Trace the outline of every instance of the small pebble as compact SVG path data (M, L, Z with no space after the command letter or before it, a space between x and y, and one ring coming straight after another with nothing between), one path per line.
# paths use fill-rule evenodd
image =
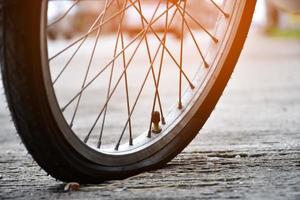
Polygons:
M207 157L207 160L210 161L217 161L222 160L220 158L216 157Z
M114 190L116 192L120 192L128 190L127 189L127 187L122 187L124 188L118 188Z
M236 155L235 158L241 158L241 156L240 155Z
M66 184L64 188L64 191L78 191L80 188L80 184L75 182L71 182L67 184Z

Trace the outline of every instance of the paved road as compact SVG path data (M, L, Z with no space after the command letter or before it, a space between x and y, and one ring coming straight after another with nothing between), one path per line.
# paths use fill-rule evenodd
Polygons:
M120 181L110 181L102 184L82 186L79 192L63 192L64 184L49 177L41 170L26 152L16 135L5 105L4 97L0 96L0 199L20 198L29 199L112 199L142 199L165 198L190 199L194 198L211 199L300 199L300 41L290 40L267 39L257 34L251 34L233 77L216 109L201 132L190 146L163 169L145 173Z

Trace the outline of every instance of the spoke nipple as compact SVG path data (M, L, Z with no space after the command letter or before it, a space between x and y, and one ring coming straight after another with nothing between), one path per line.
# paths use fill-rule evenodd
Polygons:
M162 124L165 125L166 123L165 119L166 118L162 117Z
M213 41L216 43L218 43L219 42L217 38L213 37Z
M101 145L101 142L98 142L97 148L100 149Z
M129 141L129 145L132 146L133 146L133 140L131 138Z
M209 65L206 61L204 64L205 68L209 68Z
M228 13L224 13L225 18L229 18L230 15Z
M119 149L119 144L117 144L115 148L115 151L118 151Z
M158 111L154 111L152 114L152 119L151 117L152 125L152 132L156 134L162 133L161 132L162 130L159 124L161 120L160 117L160 113Z
M182 102L179 102L178 105L178 109L180 109L180 111L183 107Z
M195 86L191 83L190 85L191 89L195 89Z
M151 130L149 130L148 133L147 137L150 138L151 138Z

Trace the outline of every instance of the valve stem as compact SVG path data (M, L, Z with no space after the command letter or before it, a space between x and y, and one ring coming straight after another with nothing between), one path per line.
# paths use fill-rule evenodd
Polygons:
M162 130L159 123L160 123L161 119L160 117L160 113L158 111L154 111L152 114L151 120L152 124L152 132L156 134L162 133L161 132Z

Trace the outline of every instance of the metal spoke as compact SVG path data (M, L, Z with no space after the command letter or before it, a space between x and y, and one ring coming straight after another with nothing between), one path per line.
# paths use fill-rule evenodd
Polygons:
M127 114L129 118L130 115L130 105L129 96L128 79L127 74L126 70L125 70L124 77L125 86L126 98ZM133 139L132 128L131 119L129 119L129 145L133 145ZM123 68L125 69L126 66L126 56L124 51L123 53L122 59L123 61ZM124 47L124 37L122 31L121 33L121 43L123 49Z
M170 26L171 26L175 16L176 16L176 14L177 10L174 12L169 24L168 25L169 12L166 13L165 26L166 27L164 32L163 39L164 47L166 44L166 37ZM159 87L161 74L163 63L164 58L165 48L162 48L162 53L160 61L158 76L157 81L157 90ZM156 105L156 101L157 95L156 92L154 98L153 102L152 109L149 126L148 133L148 138L151 138L151 134L152 118L152 113L154 113ZM166 123L165 120L163 113L161 113L162 123L164 125ZM167 2L166 6L168 9L169 3L169 2Z
M162 108L160 96L157 84L157 82L156 78L153 64L151 64L152 62L152 57L151 55L148 39L146 34L145 38L146 48L150 65L151 69L151 73L152 73L153 80L155 87L155 94L157 97L157 98L159 105L160 112L163 116L163 110ZM138 1L139 11L140 16L143 16L143 14L141 5L140 0ZM144 21L142 17L141 18L142 27L144 30L145 26Z
M87 69L85 73L84 79L81 86L81 89L84 88L87 80L88 74L89 74L92 63L97 46L100 36L100 35L102 31L102 27L103 26L99 27L98 32L97 30L96 40L95 40L91 55L90 56ZM70 127L74 126L73 125L74 120L78 110L81 100L83 93L84 92L81 92L78 98L72 118L70 123ZM107 8L108 0L106 0L105 4L105 8L103 16L101 20L102 23L105 17L107 12Z
M69 49L81 41L85 39L90 35L96 31L99 27L103 26L114 19L114 18L118 16L123 12L124 12L132 6L133 3L134 4L138 1L136 0L130 3L132 4L128 5L125 9L124 9L117 12L113 15L105 20L104 22L97 25L92 28L83 35L81 36L76 40L63 49L58 52L50 58L49 57L49 61L51 61ZM114 0L111 0L109 5L111 5ZM103 12L99 15L101 19L101 17L103 14Z
M148 70L144 79L141 87L136 98L129 116L126 122L122 132L117 143L115 147L115 150L118 150L122 139L129 122L130 119L135 109L139 99L141 95L147 80L151 71L151 65L153 65L155 61L160 49L162 45L160 44L157 50Z
M153 28L153 27L150 26L150 28L151 30L154 35L163 46L168 54L179 69L180 69L180 65L176 60L170 51L163 43L163 42ZM193 84L184 71L182 71L182 73L192 89L194 89L194 85ZM148 20L143 16L142 15L143 20L148 24L149 24ZM134 4L133 6L137 11L138 9ZM178 4L174 4L170 7L173 7L173 5L177 5ZM133 0L128 0L131 1Z
M132 109L123 129L122 134L121 134L117 144L116 143L115 150L118 150L123 136L127 126L129 122L137 104L140 96L142 93L143 89L145 85L149 75L151 71L151 65L152 67L157 57L161 47L163 46L161 42L158 47L152 61L150 64L150 67L149 67L143 82L138 94L133 105ZM174 18L176 13L174 13L174 14L171 21L170 22L168 27L167 25L167 30L168 30L172 23L173 19ZM166 33L164 36L165 39L166 35ZM169 10L168 8L167 10Z
M146 34L147 34L149 28L152 24L155 16L158 10L160 3L161 5L161 0L160 0L158 5L151 19L151 23L146 27L146 30L143 30L143 36L142 36L140 41L134 51L130 59L126 65L126 66L119 78L107 100L104 105L104 106L99 113L97 117L90 130L85 138L85 142L86 141L88 140L90 136L97 124L104 110L108 103L115 91L121 80L124 75L124 74L128 68L139 48L142 43L143 39L144 39ZM126 127L129 121L128 119L126 125ZM122 138L123 136L123 135L125 131L122 134Z
M119 40L122 33L121 30L122 32L121 28L125 13L126 12L123 12L121 18L120 23L118 28L117 37L114 50L114 57L116 56L118 47ZM108 103L105 107L105 108L102 121L98 143L97 148L100 148L101 146L101 142L104 129L104 128L106 117L108 105ZM109 80L108 89L107 91L106 100L108 99L110 94L112 82L115 65L115 59L112 65ZM127 0L126 1L124 4L124 6L125 8L127 4ZM119 0L117 0L118 5L119 7Z
M215 7L216 7L227 19L230 15L223 10L214 0L210 0Z
M49 24L46 26L49 28L52 26L56 24L67 16L69 13L81 0L76 0L67 10L63 15L59 17Z
M184 5L182 19L181 29L181 33L180 50L180 61L179 78L179 93L178 100L179 98L178 105L178 109L182 109L183 108L182 101L182 79L183 63L183 53L184 43L183 45L184 39L184 29L185 25L184 21L186 9L186 1L183 2Z
M209 64L207 63L201 50L195 36L192 31L186 19L185 18L184 16L183 18L183 13L182 11L178 9L178 11L184 20L185 26L187 27L190 34L194 42L194 43L196 46L201 58L204 63L205 68L208 68L209 66Z
M218 41L218 39L211 33L199 22L187 11L185 11L185 14L194 22L206 33L207 33L207 34L216 44ZM182 11L183 10L181 6L176 3L175 6L176 4L177 9L180 9Z
M80 49L86 40L87 40L88 36L88 35L84 38L83 39L78 46L66 63L62 69L56 77L53 82L53 86L55 84L65 71L67 69L71 62L77 54ZM90 27L88 32L90 32L96 25L100 20L103 22L105 11L109 8L111 4L114 0L111 0L110 3L105 5L105 7L104 11L99 14L97 18L93 23L91 27ZM103 27L101 26L96 30L98 30Z

